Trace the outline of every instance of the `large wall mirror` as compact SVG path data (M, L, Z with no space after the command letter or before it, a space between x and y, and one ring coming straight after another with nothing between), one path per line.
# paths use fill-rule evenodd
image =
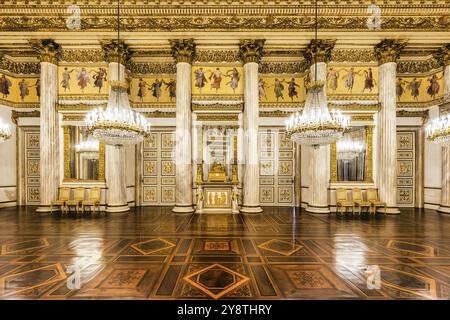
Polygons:
M104 170L105 162L104 164L105 151L104 145L88 135L86 127L82 126L64 126L64 181L104 181Z
M356 126L350 128L338 142L334 143L331 147L331 182L373 182L372 169L372 145L373 141L372 132L372 126Z

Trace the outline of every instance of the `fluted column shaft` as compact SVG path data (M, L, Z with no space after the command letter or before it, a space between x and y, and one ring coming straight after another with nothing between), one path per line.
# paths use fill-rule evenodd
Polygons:
M192 189L193 174L192 171L192 138L191 134L192 130L191 99L191 71L192 67L190 63L186 62L178 62L176 66L177 70L176 91L177 95L176 102L176 148L175 152L176 162L176 203L173 211L179 213L190 213L194 212L193 204Z
M244 151L245 167L243 183L243 203L241 211L245 213L255 213L262 212L259 197L259 165L258 142L259 101L258 92L258 63L254 62L248 62L244 64L244 75L245 81L244 90L244 143L243 147Z
M441 172L442 180L441 198L440 205L438 211L445 213L450 213L450 147L443 147L442 152L442 174ZM450 101L450 64L445 66L444 71L444 97L446 97L447 101Z
M58 92L58 84L57 65L50 62L41 62L41 69L40 80L41 84L40 99L40 207L36 210L39 212L46 212L50 211L50 202L58 198L58 190L60 182L59 165L60 161L59 142L59 116L56 107Z
M130 210L127 201L126 170L126 152L124 146L115 146L107 145L105 148L105 174L107 190L106 195L106 212L125 212ZM119 64L116 62L109 62L109 77L110 81L119 81L123 82L125 79L125 68L123 64Z
M379 66L379 98L381 105L381 109L378 115L377 132L378 149L377 150L378 168L377 181L379 196L380 200L386 202L387 206L387 212L393 214L398 214L399 210L397 206L397 142L396 119L396 94L395 90L396 86L396 62L387 62Z
M327 145L310 149L310 166L311 177L309 189L309 201L306 210L308 212L325 214L330 213L328 197L329 177L329 153L330 147ZM326 62L319 62L312 65L310 69L311 80L324 81L326 80ZM324 85L324 94L326 97L326 88ZM317 72L317 80L315 78Z

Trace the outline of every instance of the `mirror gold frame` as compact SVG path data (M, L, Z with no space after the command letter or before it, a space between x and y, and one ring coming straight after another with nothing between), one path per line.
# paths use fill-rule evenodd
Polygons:
M331 144L330 151L330 178L331 182L346 183L370 182L373 182L373 125L367 125L369 126L364 126L366 130L366 146L367 144L366 152L367 152L366 156L364 180L362 181L338 181L337 176L337 162L336 147L336 143Z
M105 147L104 143L99 143L99 164L98 166L99 170L98 175L98 180L80 179L71 178L70 173L70 152L71 148L70 137L70 126L68 125L63 126L64 142L64 177L63 182L105 182Z

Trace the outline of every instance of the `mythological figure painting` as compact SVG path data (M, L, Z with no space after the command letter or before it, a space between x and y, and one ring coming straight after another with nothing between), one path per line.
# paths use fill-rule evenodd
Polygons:
M408 84L408 82L403 80L402 78L398 78L396 82L396 95L398 100L400 100L402 95L403 95L404 91L405 91L403 86Z
M301 86L296 83L294 78L291 79L291 80L287 82L288 86L288 94L292 102L294 99L294 97L298 98L298 93L296 88Z
M155 79L155 80L151 85L149 89L150 90L152 91L152 96L156 98L156 99L158 103L161 96L162 87L163 83L163 80Z
M93 77L94 81L94 87L98 88L98 92L101 93L101 90L105 81L107 81L107 73L105 68L100 67L98 70L93 70L92 72L94 73Z
M162 80L163 82L166 86L166 90L168 90L169 94L170 101L172 101L172 99L176 98L176 81L175 79L171 79L167 82L163 80Z
M229 77L232 79L226 84L229 85L232 89L234 94L239 84L240 76L240 74L236 68L231 69L233 70L228 70L225 76Z
M61 85L64 90L65 93L67 90L70 91L70 83L71 75L70 75L74 70L75 69L70 70L66 67L65 67L63 72L62 75Z
M268 85L264 80L260 79L259 78L258 87L258 91L259 99L265 98L265 100L267 100L266 87L267 89Z
M436 74L435 73L432 77L427 80L429 83L429 85L427 89L427 93L429 94L432 99L435 99L437 94L439 93L440 86L438 82L438 80L442 79L443 77L443 76L438 78Z
M3 98L7 98L10 93L10 90L9 90L12 85L12 83L10 79L6 78L5 74L0 77L0 92L2 93L3 97Z
M89 75L89 73L86 68L83 67L78 73L77 75L78 85L82 91L83 94L84 92L84 90L90 82Z
M19 89L20 95L22 102L24 101L25 97L29 95L29 86L28 82L24 79L22 79L19 83Z
M212 82L211 83L211 89L215 89L216 93L217 93L221 86L222 77L222 73L219 68L215 68L217 69L213 72L211 74L209 78Z
M328 72L327 74L328 88L334 93L338 87L339 72L331 67Z
M374 79L373 77L372 68L367 69L369 70L365 70L363 71L365 79L364 83L364 87L362 91L363 92L365 92L366 88L370 93L376 84Z
M416 79L418 78L414 78L408 85L408 89L411 91L411 95L417 102L419 94L419 89L421 85L422 79L418 80Z
M40 78L38 78L35 83L34 85L36 89L36 94L39 99L40 96L40 87L41 89L40 82Z
M142 102L146 94L146 93L145 89L148 84L141 78L139 79L138 88L138 92L137 94L141 102Z
M195 87L197 87L201 93L201 89L204 88L204 87L207 82L205 71L204 72L203 68L200 68L194 71L195 77Z
M352 92L355 82L355 76L360 74L360 71L354 71L356 70L352 67L351 66L350 70L344 69L342 70L348 73L341 79L345 79L344 84L345 87L349 93L353 93Z
M283 82L285 82L285 80L280 80L277 78L275 78L274 87L274 91L277 102L278 102L280 98L283 100L284 100L284 97L283 93L284 87Z

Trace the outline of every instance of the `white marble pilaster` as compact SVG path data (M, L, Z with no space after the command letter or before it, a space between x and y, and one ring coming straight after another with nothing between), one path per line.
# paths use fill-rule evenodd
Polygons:
M193 179L192 164L192 125L191 102L191 71L192 67L190 63L186 62L178 62L176 66L177 70L176 91L177 95L176 102L176 148L175 152L176 162L176 203L173 209L174 213L190 213L194 212L192 186Z
M397 62L387 62L379 65L379 99L382 106L377 118L377 140L378 144L377 153L377 167L378 171L377 178L378 191L380 200L386 202L387 206L387 213L392 214L399 214L400 212L397 206L397 142L396 119L396 72Z
M57 66L55 63L42 61L41 65L40 84L41 82L40 99L40 205L36 211L41 212L50 212L50 201L58 199L58 189L60 184L59 163L60 165L59 136L59 115L56 108L58 93L58 83Z
M313 213L327 214L330 213L328 197L329 177L329 172L330 168L329 161L329 155L330 145L322 146L314 148L310 148L310 161L311 179L309 189L309 201L305 211ZM326 80L326 62L318 62L310 67L311 80L324 81ZM324 87L324 94L326 97L326 87ZM316 73L316 67L317 69L317 79L315 79Z
M438 211L444 213L450 214L450 147L442 147L442 181L441 198L440 205ZM450 101L450 65L446 65L444 69L444 96L446 101Z
M107 145L105 148L105 176L107 189L106 192L106 212L125 212L130 210L127 202L126 169L126 155L124 146L113 146ZM123 64L119 64L116 62L109 62L109 77L110 81L125 81L125 68Z
M244 76L245 80L244 89L244 138L243 145L245 165L243 184L243 203L241 208L241 212L246 213L257 213L262 212L259 197L259 165L258 142L259 101L258 90L258 63L252 61L244 64Z

